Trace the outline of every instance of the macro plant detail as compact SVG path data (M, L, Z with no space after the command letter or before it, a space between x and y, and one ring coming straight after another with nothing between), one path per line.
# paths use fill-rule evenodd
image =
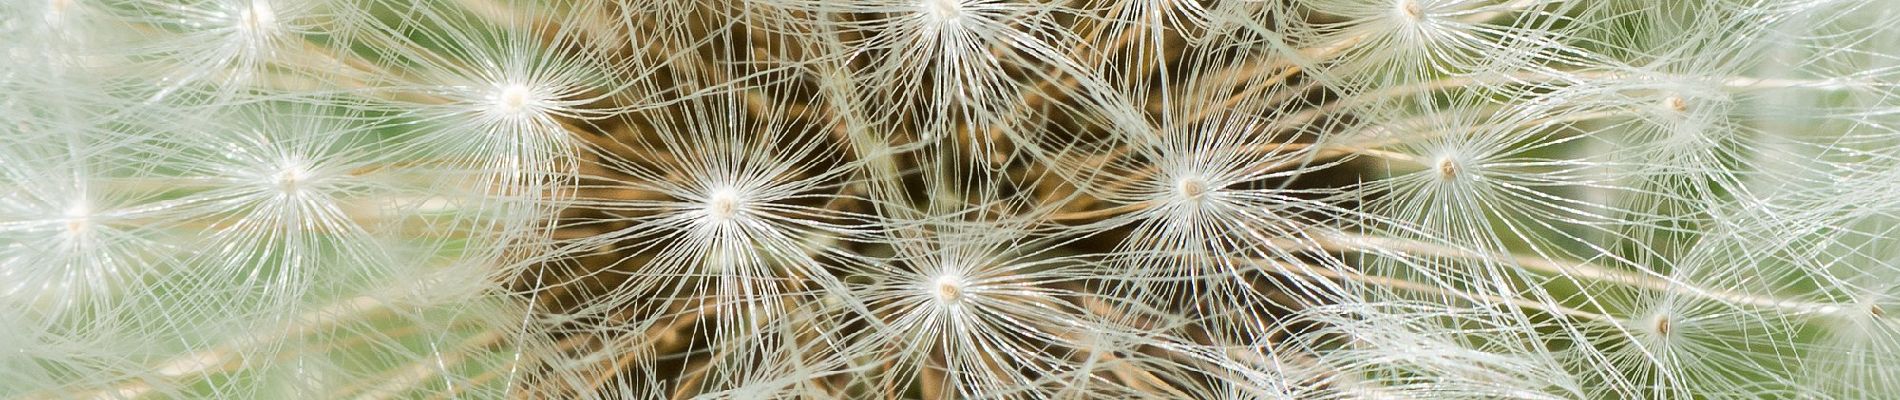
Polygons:
M1900 393L1900 105L1900 5L1881 0L659 0L25 0L0 3L0 357L0 398L1162 399L1879 399Z

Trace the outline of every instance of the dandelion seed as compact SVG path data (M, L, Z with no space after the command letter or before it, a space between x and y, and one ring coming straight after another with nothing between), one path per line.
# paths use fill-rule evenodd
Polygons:
M1483 99L1457 98L1441 104L1425 104L1423 122L1401 125L1407 133L1424 139L1380 150L1394 153L1370 152L1394 165L1394 176L1364 184L1366 192L1375 194L1367 208L1424 230L1415 234L1431 240L1448 239L1453 245L1474 247L1481 251L1504 253L1498 241L1519 242L1538 248L1558 249L1586 239L1578 233L1598 228L1591 225L1610 218L1601 211L1608 206L1590 203L1569 193L1571 187L1597 185L1603 178L1588 175L1593 160L1548 159L1529 155L1566 145L1566 139L1552 135L1565 125L1543 123L1544 119L1566 111L1529 107L1498 111L1488 109ZM1401 121L1409 118L1395 114L1387 118ZM1531 224L1515 223L1528 220L1545 221ZM1575 223L1558 225L1552 221L1570 221Z
M1564 14L1577 5L1533 2L1492 2L1452 0L1358 0L1311 2L1311 6L1321 12L1342 17L1347 21L1326 26L1339 29L1316 35L1308 45L1311 54L1336 63L1334 79L1355 88L1424 81L1438 75L1479 75L1501 70L1532 71L1545 70L1539 65L1571 58L1584 51L1556 44L1550 37L1566 35L1568 28L1552 27L1551 16Z
M1601 301L1638 301L1639 317L1628 321L1630 331L1627 337L1617 333L1600 339L1607 340L1589 351L1603 351L1606 363L1590 374L1604 375L1614 371L1622 376L1605 376L1608 382L1597 387L1598 393L1652 396L1691 393L1732 393L1736 395L1765 390L1784 390L1785 382L1749 382L1755 375L1786 376L1793 372L1781 356L1792 343L1793 325L1787 320L1775 317L1775 311L1756 311L1705 299L1694 299L1674 293L1653 293L1624 298L1614 293L1602 293ZM1617 343L1619 336L1627 339L1630 343Z
M1072 273L1087 265L1072 259L1040 259L1034 243L1019 243L1022 226L1012 221L995 222L926 220L936 233L891 241L898 246L894 266L877 261L855 268L878 282L853 292L874 314L855 318L875 318L876 328L847 336L853 350L893 365L893 373L870 380L882 387L905 387L932 380L944 396L992 396L1040 379L1073 379L1079 372L1060 359L1072 342L1090 327L1109 330L1113 326L1081 321L1074 305L1063 299L1072 292L1058 286L1077 277ZM832 312L855 314L843 309Z

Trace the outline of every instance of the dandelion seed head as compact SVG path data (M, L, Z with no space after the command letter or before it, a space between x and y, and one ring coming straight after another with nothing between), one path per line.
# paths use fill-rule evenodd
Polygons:
M129 357L81 362L121 370L10 374L0 392L235 397L704 397L1157 398L1682 398L1712 390L1842 393L1838 398L1885 398L1900 349L1889 261L1873 265L1886 276L1857 284L1828 267L1864 249L1832 250L1838 214L1891 216L1877 205L1893 188L1845 188L1835 176L1889 178L1898 156L1885 58L1894 20L1869 2L1622 2L1426 0L999 2L984 0L778 0L766 2L400 2L15 0L0 21L15 68L0 64L0 108L20 139L0 149L0 297L105 322L121 309L140 313L122 329L166 346ZM1803 191L1752 190L1785 174L1749 161L1818 153ZM307 301L367 295L392 303L314 319L296 318ZM439 338L438 326L488 337L458 345L390 348L369 339ZM381 315L464 314L481 310L481 324L390 325ZM107 340L51 323L16 347ZM477 296L507 301L504 307L420 312ZM1767 239L1736 251L1706 244L1765 231ZM22 364L67 368L57 348ZM199 127L165 119L184 110L207 116ZM377 350L305 356L336 344ZM1612 144L1638 148L1637 158L1601 154ZM1733 279L1704 265L1751 267Z

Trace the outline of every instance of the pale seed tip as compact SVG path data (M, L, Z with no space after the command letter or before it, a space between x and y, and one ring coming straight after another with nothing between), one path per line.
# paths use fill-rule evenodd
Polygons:
M1197 178L1188 178L1180 180L1177 184L1177 190L1184 198L1192 200L1202 198L1208 191L1208 184L1204 180Z
M1461 169L1455 161L1449 158L1444 158L1438 164L1437 169L1441 179L1448 180L1455 179L1461 171Z
M959 0L920 0L918 5L924 14L928 16L933 20L943 22L955 21L961 18L963 13L963 6Z
M500 90L495 99L499 108L503 111L510 113L520 112L528 106L531 101L531 93L525 85L517 84L512 84L504 87Z
M275 13L269 6L269 4L263 1L253 1L248 8L240 13L239 18L240 28L250 32L263 32L269 30L275 23Z
M738 213L741 206L741 200L736 192L730 189L719 189L710 193L706 200L706 211L708 215L717 220L725 220L730 219Z
M956 304L963 298L963 282L958 277L950 275L939 277L935 283L935 294L938 300L944 304Z
M309 179L309 172L303 167L296 165L291 165L278 172L275 177L276 181L276 186L283 192L287 194L293 194L299 190L302 183Z
M92 218L92 211L90 207L82 203L76 204L66 210L63 214L65 221L65 227L68 232L74 234L84 233L91 224Z
M1402 14L1409 19L1416 21L1421 20L1425 17L1425 12L1422 5L1415 0L1400 0L1399 9Z
M1688 105L1687 100L1679 96L1672 96L1665 98L1662 102L1663 106L1668 110L1679 113L1686 112L1688 109Z

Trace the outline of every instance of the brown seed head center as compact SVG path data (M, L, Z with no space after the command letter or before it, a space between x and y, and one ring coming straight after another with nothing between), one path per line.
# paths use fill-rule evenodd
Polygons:
M1455 179L1460 174L1461 169L1455 161L1449 158L1444 158L1438 164L1437 169L1441 179L1448 180Z
M1688 105L1687 100L1679 96L1671 96L1663 99L1663 106L1668 110L1679 113L1686 112L1689 106Z

